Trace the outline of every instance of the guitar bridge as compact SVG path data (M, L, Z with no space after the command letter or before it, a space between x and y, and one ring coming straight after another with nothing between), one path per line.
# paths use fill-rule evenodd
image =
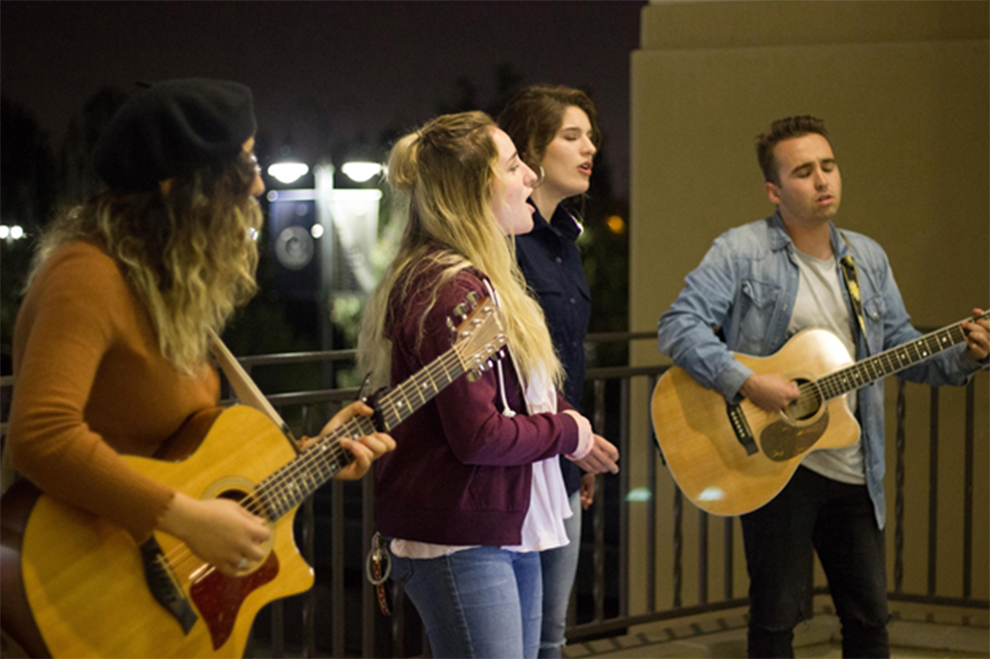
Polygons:
M140 548L147 583L153 596L179 623L184 633L188 634L198 619L182 589L178 585L175 576L164 557L160 546L153 535Z
M747 455L755 455L759 450L755 442L753 433L743 412L739 404L726 404L728 418L733 431L737 439L746 451Z

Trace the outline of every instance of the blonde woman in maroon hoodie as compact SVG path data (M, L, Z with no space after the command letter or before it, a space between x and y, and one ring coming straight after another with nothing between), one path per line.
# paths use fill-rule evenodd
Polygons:
M569 407L557 392L563 374L538 304L527 295L515 260L511 236L532 229L532 208L526 203L537 177L520 159L510 138L483 112L441 116L400 140L393 150L389 168L390 185L410 198L408 223L400 251L366 312L359 353L363 364L382 382L399 382L450 348L447 315L469 293L496 299L505 322L509 355L472 384L463 378L451 384L393 432L398 448L376 470L376 506L380 533L392 539L393 578L401 581L424 621L434 656L536 657L542 616L539 551L567 543L563 522L570 512L557 457L563 454L592 472L617 471L615 447L592 433L589 421Z

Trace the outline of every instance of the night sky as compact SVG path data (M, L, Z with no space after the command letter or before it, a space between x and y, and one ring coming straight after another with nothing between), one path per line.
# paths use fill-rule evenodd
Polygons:
M247 84L254 90L260 133L269 132L275 140L314 107L324 119L334 142L376 141L388 128L411 129L459 99L458 78L468 78L477 88L477 105L483 109L495 100L496 66L506 62L522 76L522 84L541 82L561 83L588 89L597 103L606 140L604 151L614 174L614 191L624 198L628 179L629 58L638 45L641 2L547 2L475 1L235 2L26 2L3 0L0 10L0 89L5 97L34 116L57 149L71 119L79 113L87 99L104 85L132 90L134 82L193 76L228 78Z

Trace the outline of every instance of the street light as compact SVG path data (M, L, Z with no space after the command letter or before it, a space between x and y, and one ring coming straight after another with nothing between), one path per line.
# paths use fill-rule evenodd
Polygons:
M381 172L383 168L380 163L367 161L352 161L344 164L341 168L342 172L355 182L362 183L367 181Z
M0 224L0 239L10 241L14 241L26 238L27 235L22 226L16 224L11 226Z
M285 161L274 163L268 167L268 174L277 180L284 184L291 184L309 172L309 166L301 162Z

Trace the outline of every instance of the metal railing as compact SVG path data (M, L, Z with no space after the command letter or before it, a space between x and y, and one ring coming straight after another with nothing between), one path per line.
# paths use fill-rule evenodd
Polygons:
M597 428L617 444L627 467L635 461L645 462L645 486L633 488L630 468L601 480L595 505L585 513L581 566L570 609L568 636L570 640L619 635L637 625L741 607L747 603L740 573L735 518L711 519L686 501L675 487L666 499L657 484L668 478L657 452L648 420L632 418L632 410L650 409L649 396L666 366L591 367L587 371L586 412ZM369 477L358 483L329 482L302 505L295 524L299 549L316 571L317 585L307 593L271 604L257 619L247 656L414 656L423 653L426 644L414 608L405 600L399 586L390 587L392 618L379 614L375 590L364 577L364 562L374 530L373 481ZM939 457L954 441L940 436L940 389L929 388L927 531L925 542L910 543L905 531L908 507L906 467L908 398L903 381L897 388L896 426L888 435L896 438L895 463L887 479L888 495L894 502L894 542L887 545L893 567L890 600L987 610L990 604L985 594L974 595L973 565L988 563L986 542L974 540L974 485L976 473L987 473L986 464L975 465L975 379L965 389L964 473L961 478L963 531L952 556L939 546L939 500L961 484L939 478ZM268 397L297 433L315 433L329 416L357 395L357 389L317 389L274 393ZM314 368L353 362L354 351L322 351L241 358L249 372L306 364ZM926 552L927 584L921 593L904 585L905 556ZM938 577L940 562L961 562L962 588L948 587ZM589 341L600 343L655 339L654 333L590 334ZM13 379L2 378L3 398L8 401ZM666 551L670 571L658 569L658 557ZM659 532L661 515L671 530L668 538ZM721 572L721 584L711 588L711 572ZM630 506L646 507L634 522ZM828 592L823 585L809 589L809 595ZM693 544L688 528L697 529ZM638 565L633 583L633 561Z

